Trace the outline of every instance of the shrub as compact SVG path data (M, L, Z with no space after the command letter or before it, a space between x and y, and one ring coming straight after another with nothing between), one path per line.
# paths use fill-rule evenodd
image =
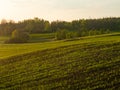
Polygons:
M27 32L23 32L16 30L15 29L12 33L12 37L6 41L4 42L7 43L24 43L28 42L29 38L30 38L28 33Z
M63 30L59 30L56 32L56 36L55 36L57 40L59 40L66 39L66 35L68 31L64 29Z
M75 32L67 32L66 35L66 39L70 39L78 36L77 35Z
M105 33L107 33L107 34L111 32L108 28Z
M69 31L65 29L61 30L59 30L56 32L56 36L55 36L57 40L69 39L72 38L77 37L77 36L76 32Z

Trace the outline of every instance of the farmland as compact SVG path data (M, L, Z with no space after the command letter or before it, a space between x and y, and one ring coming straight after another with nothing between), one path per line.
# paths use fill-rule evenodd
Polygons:
M37 34L32 40L34 41L33 43L19 44L0 44L0 90L54 90L98 90L98 89L102 90L106 89L106 90L110 89L111 90L119 90L120 78L119 79L120 73L120 67L119 69L120 63L120 34L118 33L113 33L115 34L110 34L94 36L91 36L79 38L64 40L52 40L52 36L50 41L45 40L47 41L44 42L35 40L37 38ZM46 37L48 36L47 34Z

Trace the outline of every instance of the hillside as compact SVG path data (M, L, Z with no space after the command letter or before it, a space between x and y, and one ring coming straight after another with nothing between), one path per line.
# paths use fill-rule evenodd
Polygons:
M40 43L35 43L21 44L15 45L17 44L12 44L8 45L0 44L0 57L2 57L0 60L0 90L99 90L106 90L119 90L120 78L119 79L120 73L120 67L119 69L120 63L120 34L111 34L107 35L95 36L68 40L56 41Z

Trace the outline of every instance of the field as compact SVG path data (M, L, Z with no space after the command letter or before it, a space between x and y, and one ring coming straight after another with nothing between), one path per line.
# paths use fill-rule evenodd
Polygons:
M32 43L22 44L0 44L0 90L99 90L120 90L120 77L119 79L120 73L120 67L119 69L120 63L120 33L116 33L112 34L102 35L96 36L92 36L80 38L70 39L68 40L54 41L52 35L50 40L48 37L46 41L41 39L35 39L39 36L35 35L33 39Z

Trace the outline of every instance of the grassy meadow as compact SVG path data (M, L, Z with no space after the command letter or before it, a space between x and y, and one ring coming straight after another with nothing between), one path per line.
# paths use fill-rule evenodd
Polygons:
M120 33L112 33L114 34L109 34L93 36L84 37L71 39L63 40L54 40L53 34L39 35L32 35L31 43L19 44L3 44L2 41L7 38L0 38L1 43L0 46L0 90L120 90L120 77L119 79L120 73L120 67L119 69L120 63Z

